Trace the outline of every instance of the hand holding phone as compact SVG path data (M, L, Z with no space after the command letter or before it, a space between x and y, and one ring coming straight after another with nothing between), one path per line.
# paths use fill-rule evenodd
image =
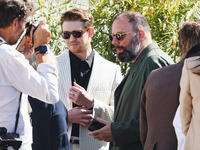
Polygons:
M89 131L93 131L98 130L104 127L106 125L101 123L95 119L93 119L93 120L89 126L88 129Z

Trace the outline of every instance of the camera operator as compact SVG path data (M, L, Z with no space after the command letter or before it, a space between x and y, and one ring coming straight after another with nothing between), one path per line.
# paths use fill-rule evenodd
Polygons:
M40 22L37 28L33 34L34 27L32 27L31 32L31 37L34 41L33 49L32 47L26 51L24 51L29 43L25 36L18 47L18 51L11 45L15 45L24 31L25 27L28 27L28 17L33 14L33 5L26 0L0 0L0 92L0 127L6 127L8 132L14 132L15 128L16 114L20 105L19 121L16 132L19 134L22 141L22 145L20 150L30 150L32 141L32 131L29 118L28 111L27 101L22 98L20 103L20 92L27 94L35 98L40 99L48 103L54 103L59 100L58 96L57 83L57 71L55 67L51 61L52 60L47 51L47 45L50 41L51 35L44 20ZM27 58L35 51L37 58L39 64L36 72L33 68L25 58ZM22 53L18 52L20 51L24 52Z

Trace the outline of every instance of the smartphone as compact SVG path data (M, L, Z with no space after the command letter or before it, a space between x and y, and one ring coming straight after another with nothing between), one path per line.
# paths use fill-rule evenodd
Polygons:
M94 131L100 129L106 125L101 123L95 119L93 119L93 120L89 126L88 129L90 131Z

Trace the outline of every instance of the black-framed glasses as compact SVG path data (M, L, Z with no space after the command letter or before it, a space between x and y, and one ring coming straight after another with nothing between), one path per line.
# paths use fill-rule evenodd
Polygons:
M126 33L121 33L113 34L109 35L110 40L112 41L114 37L115 36L118 41L119 39L119 41L123 39L124 35L126 35L132 32L124 32Z
M69 39L71 35L71 34L76 38L80 38L83 34L84 32L88 30L88 29L84 30L79 30L70 32L68 31L63 31L60 33L63 39Z

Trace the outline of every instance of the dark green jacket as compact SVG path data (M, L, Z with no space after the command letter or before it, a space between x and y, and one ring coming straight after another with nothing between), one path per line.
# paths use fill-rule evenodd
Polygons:
M115 92L115 104L114 121L111 125L111 129L113 137L115 142L110 145L110 150L142 150L142 145L140 140L139 127L140 100L142 91L147 78L151 71L158 68L172 64L174 63L171 58L159 48L156 42L154 42L149 45L143 50L126 75L120 84L117 88Z

